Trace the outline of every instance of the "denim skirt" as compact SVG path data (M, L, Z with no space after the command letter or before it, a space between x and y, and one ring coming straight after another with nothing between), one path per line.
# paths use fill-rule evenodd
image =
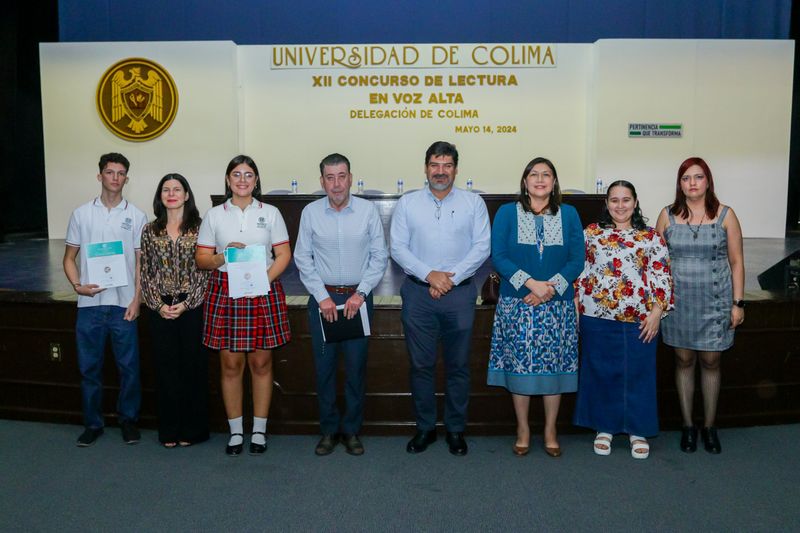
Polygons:
M581 315L579 325L581 348L577 399L574 420L576 425L590 428L598 432L619 433L648 437L656 436L659 430L656 391L656 351L658 344L658 336L647 344L639 340L639 324L592 317Z

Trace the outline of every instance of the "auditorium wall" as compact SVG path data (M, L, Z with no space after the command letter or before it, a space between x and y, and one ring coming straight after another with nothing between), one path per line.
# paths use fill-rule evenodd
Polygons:
M423 151L435 139L455 141L462 155L459 180L473 179L475 188L490 192L511 192L517 188L521 170L530 158L544 154L556 163L563 187L594 192L595 179L629 178L639 189L644 211L654 221L659 209L673 197L676 166L688 155L706 156L714 171L720 197L736 209L748 237L783 237L787 185L792 81L793 43L786 41L601 40L593 44L554 44L554 65L536 66L497 65L493 68L432 65L368 69L369 74L416 75L422 80L417 87L365 87L335 86L340 75L363 74L364 69L318 68L271 69L270 46L237 46L230 42L44 43L41 48L42 92L50 238L63 238L70 210L98 193L96 162L100 152L123 151L133 163L126 196L149 213L154 186L164 173L178 171L190 178L202 212L210 206L209 194L220 194L225 163L238 152L250 153L259 164L265 189L288 188L291 177L300 180L300 193L317 191L318 159L331 151L341 151L352 158L355 178L364 177L367 188L395 192L397 178L403 178L406 191L423 185ZM180 95L177 119L166 133L149 142L135 143L115 138L100 122L94 103L96 86L106 68L125 57L144 57L163 65L174 78ZM353 109L432 109L432 119L375 119L354 117ZM629 123L681 123L682 137L629 138ZM450 86L451 76L478 74L515 75L516 86ZM441 110L477 109L478 116L447 118L436 115ZM391 103L395 93L420 95L419 103ZM442 75L443 86L425 85L425 75ZM314 76L331 76L332 87L314 86ZM374 103L372 93L385 93L389 104ZM516 129L500 133L498 127L514 125ZM467 132L458 125L478 127Z
M158 181L165 173L178 172L189 178L202 213L210 206L209 193L218 193L222 185L226 162L239 151L239 121L236 46L231 42L202 42L161 43L139 42L135 43L49 43L40 45L44 142L49 238L63 239L71 211L99 194L97 162L100 154L112 151L122 152L132 163L124 195L151 217L153 196ZM179 94L177 116L171 127L156 139L146 142L128 142L113 135L100 120L95 101L96 88L105 71L116 62L127 57L146 57L164 66L175 80Z
M644 212L654 223L660 209L674 198L678 166L688 156L699 155L708 162L714 176L716 192L721 200L734 208L741 221L745 237L784 238L788 180L794 46L792 41L698 40L605 40L595 43L597 83L593 93L597 100L593 107L597 114L595 133L596 144L590 154L595 166L588 171L605 179L626 178L638 186ZM629 122L683 123L683 137L662 139L629 138L624 134Z

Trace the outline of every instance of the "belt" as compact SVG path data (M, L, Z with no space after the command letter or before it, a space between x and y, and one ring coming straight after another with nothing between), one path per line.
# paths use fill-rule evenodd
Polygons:
M429 283L420 279L415 276L411 275L407 275L407 278L414 283L422 286L429 287L430 285ZM455 286L458 287L469 285L472 281L472 277L471 277L464 280Z
M330 293L337 294L352 294L356 292L358 285L340 285L336 286L332 285L325 285L325 289Z
M160 295L161 300L164 304L169 306L176 305L188 299L188 293L180 293L176 295Z

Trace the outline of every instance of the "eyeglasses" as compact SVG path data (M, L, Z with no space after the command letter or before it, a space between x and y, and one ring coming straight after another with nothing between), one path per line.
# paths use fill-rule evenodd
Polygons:
M436 207L435 213L435 217L438 221L441 217L441 211L442 201L438 200L434 200Z
M232 179L239 180L243 179L247 181L251 181L255 178L255 174L251 172L247 172L243 173L238 171L234 171L230 175Z

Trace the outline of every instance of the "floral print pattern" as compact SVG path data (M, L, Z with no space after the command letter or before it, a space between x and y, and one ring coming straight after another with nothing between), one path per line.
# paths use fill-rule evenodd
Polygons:
M603 228L594 222L584 229L586 252L584 268L575 285L579 303L579 313L589 316L625 322L639 322L645 319L655 302L666 312L673 308L672 278L667 246L660 234L650 227L641 230L629 229Z

